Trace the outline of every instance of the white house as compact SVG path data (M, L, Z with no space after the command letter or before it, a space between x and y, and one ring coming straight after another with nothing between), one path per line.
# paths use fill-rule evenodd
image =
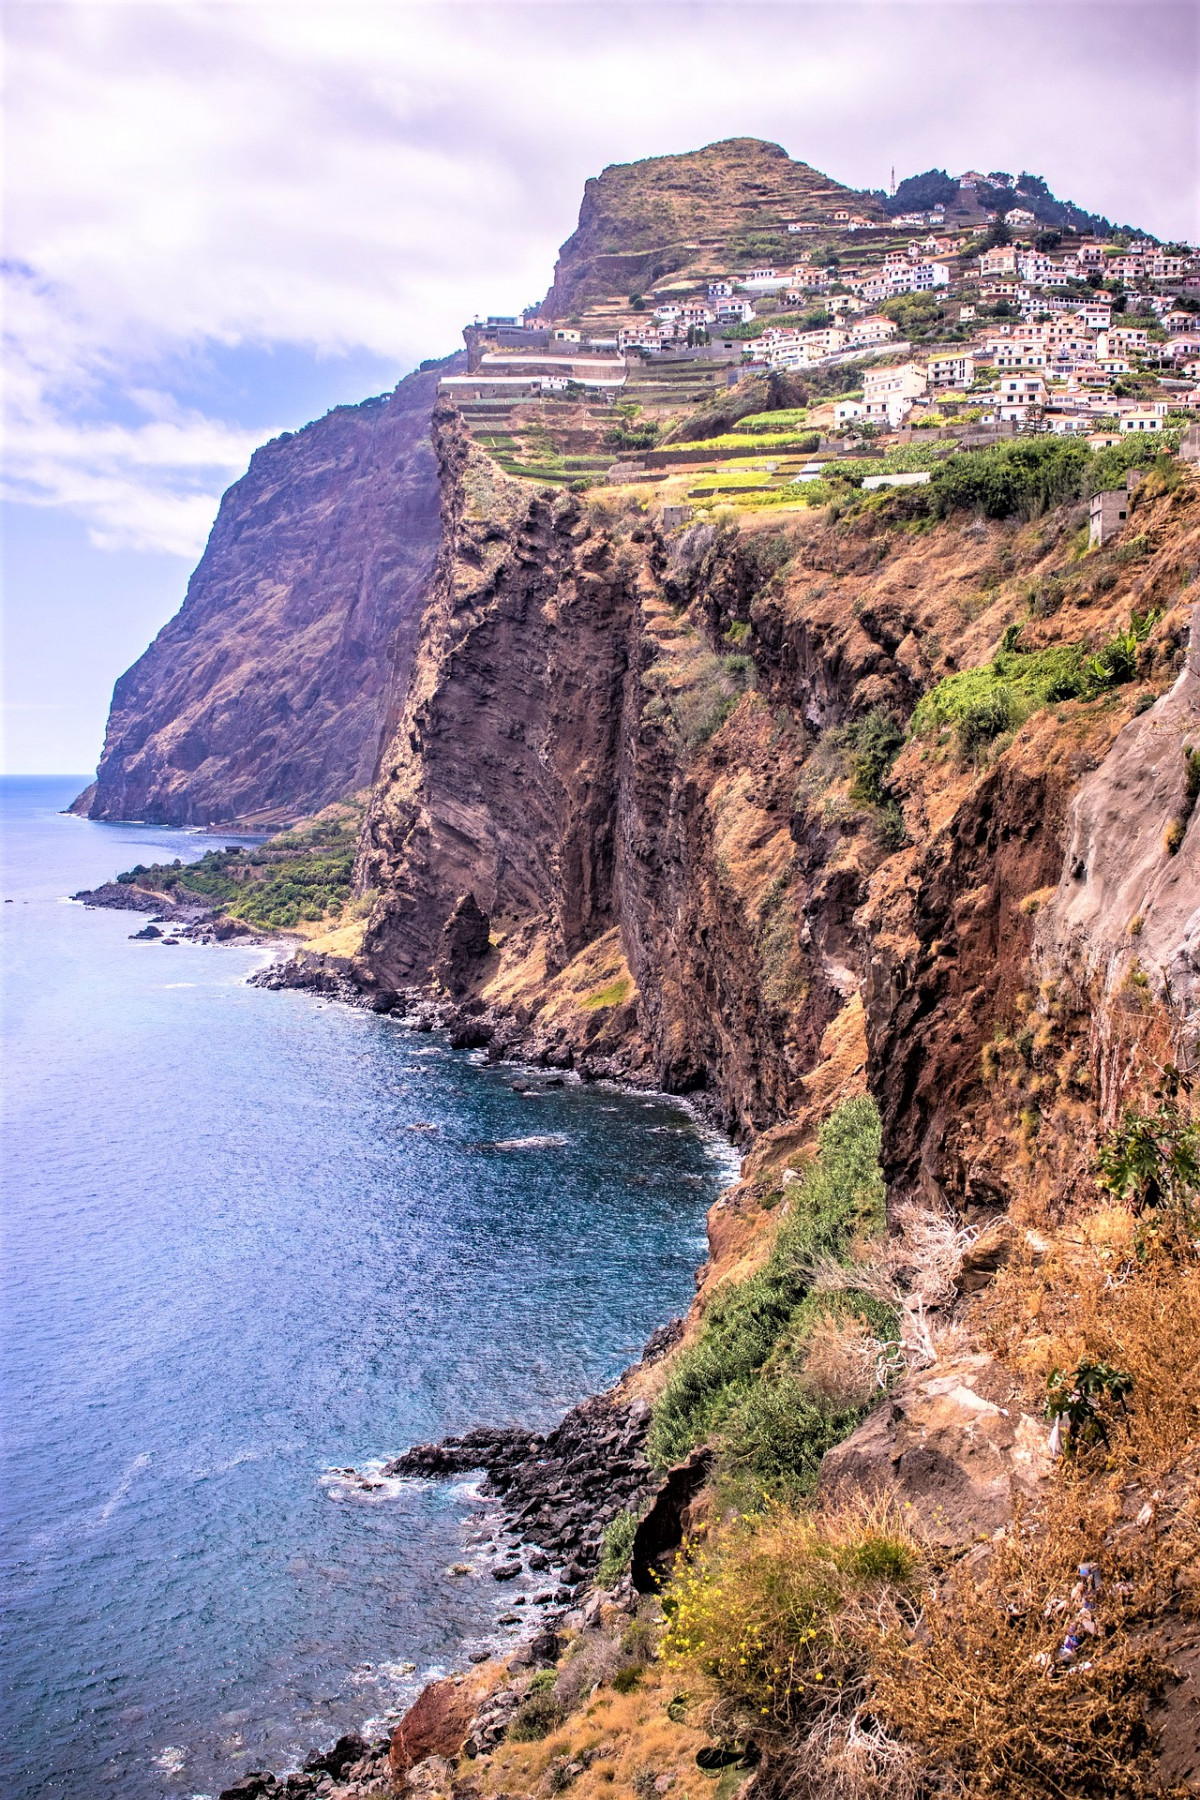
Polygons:
M884 420L894 429L911 409L914 399L928 391L926 371L914 362L865 372L864 379L864 409L866 418Z
M960 387L970 387L975 375L975 363L972 354L945 353L929 357L928 366L928 380L931 388Z
M836 424L846 424L862 418L865 414L865 408L862 403L852 400L843 400L834 405L834 420Z
M1037 223L1036 215L1024 208L1014 208L1008 210L1004 216L1007 223L1013 226L1022 227L1032 226Z
M882 343L898 335L898 326L894 321L881 315L871 315L855 321L851 328L851 342L856 346Z
M717 318L721 320L746 323L752 320L756 317L752 303L748 300L729 298L719 300L716 306Z
M1156 405L1136 407L1119 418L1119 426L1122 434L1136 433L1155 433L1163 431L1165 406L1160 413Z
M981 276L985 277L1007 274L1015 274L1017 269L1016 252L1011 246L998 246L982 254L979 259Z
M1021 423L1028 418L1030 410L1044 405L1046 397L1045 384L1041 376L1030 374L1004 375L997 384L997 417L1002 420L1011 419Z
M731 297L733 293L733 288L730 282L722 280L709 282L707 289L708 298L712 300L723 299Z

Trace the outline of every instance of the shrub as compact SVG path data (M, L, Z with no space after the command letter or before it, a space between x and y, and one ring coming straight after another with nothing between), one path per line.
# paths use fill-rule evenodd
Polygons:
M628 1569L638 1522L638 1514L624 1509L605 1528L600 1558L595 1578L600 1587L611 1587Z
M677 1573L663 1600L669 1623L662 1650L668 1665L709 1685L750 1724L795 1730L837 1703L839 1697L862 1681L867 1667L864 1616L901 1617L919 1562L916 1544L894 1511L878 1506L822 1516L775 1507L761 1520L741 1520L728 1527L712 1548L700 1551Z
M645 1672L644 1665L636 1663L627 1666L616 1673L613 1677L611 1685L618 1694L627 1694L633 1691L639 1684Z
M1153 1113L1146 1113L1133 1106L1126 1108L1120 1122L1108 1133L1097 1153L1097 1185L1111 1195L1140 1209L1164 1204L1181 1211L1200 1193L1200 1122L1187 1111L1173 1094L1164 1090Z
M884 1223L885 1189L879 1163L881 1140L879 1114L872 1099L865 1096L843 1103L820 1130L817 1157L783 1217L766 1267L746 1280L719 1288L705 1310L696 1342L680 1354L655 1409L648 1445L651 1460L664 1468L701 1441L749 1395L755 1377L783 1341L796 1351L800 1340L842 1297L815 1295L804 1312L813 1261L822 1256L843 1257L855 1239L880 1232Z
M1013 728L1017 722L1017 708L1010 690L1005 686L999 685L992 691L984 694L967 705L956 722L956 740L961 753L965 756L974 755L1001 734Z
M1088 685L1083 669L1081 650L1076 646L1059 646L1039 652L1000 650L990 663L949 676L924 696L913 715L912 732L919 737L945 726L954 726L962 750L972 752L1007 730L1016 728L1042 705L1083 695Z
M1023 1520L965 1580L941 1585L926 1597L921 1633L911 1637L893 1628L873 1650L867 1705L873 1717L921 1749L951 1791L986 1800L1065 1800L1122 1800L1153 1791L1146 1704L1164 1686L1166 1667L1152 1642L1128 1629L1155 1550L1139 1533L1116 1536L1120 1501L1108 1505L1065 1483L1039 1521ZM1091 1599L1096 1636L1083 1635L1086 1650L1077 1658L1066 1642L1079 1611L1079 1564L1095 1563L1104 1545L1101 1591Z
M838 1407L811 1394L800 1377L787 1373L757 1380L731 1412L719 1434L723 1472L737 1481L739 1477L750 1489L747 1500L756 1500L763 1494L804 1494L815 1485L823 1455L850 1434L862 1417L862 1404Z
M1091 459L1087 445L1064 439L1030 439L950 458L934 470L927 492L929 504L940 517L959 509L973 508L992 518L1019 517L1030 518L1082 495Z
M562 1721L564 1716L561 1704L551 1690L533 1687L514 1714L509 1724L507 1734L509 1739L516 1742L534 1742L544 1740Z
M850 740L853 747L851 798L877 806L882 805L887 797L885 783L887 774L904 742L904 733L891 714L884 708L876 707L850 727Z

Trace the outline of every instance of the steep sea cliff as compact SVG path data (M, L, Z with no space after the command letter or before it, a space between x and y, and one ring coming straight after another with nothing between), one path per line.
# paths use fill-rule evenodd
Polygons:
M967 451L916 491L801 503L666 509L649 468L597 482L535 479L485 420L425 395L420 579L376 641L405 647L372 666L351 784L372 761L350 904L270 984L349 1000L379 1030L437 1025L492 1078L519 1058L538 1069L692 1095L746 1150L740 1178L709 1209L707 1256L683 1327L554 1433L423 1444L400 1470L454 1479L474 1457L511 1501L513 1579L569 1552L559 1610L535 1650L433 1682L382 1752L308 1770L287 1791L477 1796L667 1792L704 1770L761 1797L1185 1793L1197 1777L1195 1459L1200 1452L1200 1283L1195 1270L1200 999L1200 673L1197 668L1200 495L1194 468L1164 456L1133 486L1122 540L1088 548L1087 495L1126 472L1124 458L1048 440ZM837 195L774 147L735 142L599 177L556 273L550 309L581 305L696 252L696 192L720 175L720 234L736 240L767 190L814 209ZM130 700L120 739L146 737L143 791L203 819L221 761L173 762L175 735L221 682L194 662L179 699ZM318 796L262 737L270 811ZM249 558L244 644L275 619ZM564 398L564 438L597 439L582 404ZM255 774L220 816L256 814ZM266 1775L239 1790L248 1799L284 1790Z

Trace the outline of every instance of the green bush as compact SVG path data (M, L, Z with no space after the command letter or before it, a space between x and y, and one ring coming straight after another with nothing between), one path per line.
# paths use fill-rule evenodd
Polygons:
M755 1493L807 1492L815 1485L823 1455L852 1432L864 1414L861 1407L832 1408L810 1394L796 1373L768 1370L752 1384L731 1411L719 1431L722 1471L741 1485L749 1484Z
M639 1521L637 1513L624 1509L617 1514L605 1529L596 1577L599 1587L610 1587L629 1569L634 1539Z
M882 1132L875 1102L865 1096L845 1103L832 1115L820 1132L817 1157L782 1220L766 1267L743 1282L727 1283L706 1307L697 1341L678 1357L654 1412L647 1452L659 1468L669 1465L739 1413L741 1423L731 1427L725 1442L734 1463L758 1465L752 1447L769 1428L765 1418L772 1404L766 1397L750 1398L757 1376L779 1345L796 1349L807 1331L827 1310L866 1299L852 1294L809 1296L812 1263L821 1255L844 1256L855 1239L880 1232L884 1226L885 1190L879 1159ZM803 1451L789 1450L789 1465L803 1461Z
M979 746L1006 730L1015 728L1042 705L1085 693L1088 685L1080 647L1067 645L1038 652L1000 651L990 663L949 676L923 697L912 718L912 732L917 737L947 726L954 726L965 749Z
M969 704L959 718L956 727L956 738L961 753L968 756L975 754L1017 723L1015 704L1010 689L999 684L995 689Z
M882 805L886 798L886 777L904 741L904 732L891 714L883 708L877 706L850 727L850 740L853 752L850 798L876 806Z
M1027 439L949 458L934 471L928 490L929 504L939 517L961 509L975 509L992 518L1031 517L1081 496L1085 489L1091 457L1088 446L1072 439Z
M335 827L321 833L316 842L309 834L285 833L254 848L235 846L208 852L194 864L138 865L116 877L123 884L136 882L160 892L172 893L178 889L200 896L226 915L261 929L289 929L302 920L315 922L340 913L352 894L355 836L352 827Z
M562 1722L564 1715L562 1707L549 1687L537 1688L536 1681L508 1724L507 1737L514 1742L535 1742L543 1740Z

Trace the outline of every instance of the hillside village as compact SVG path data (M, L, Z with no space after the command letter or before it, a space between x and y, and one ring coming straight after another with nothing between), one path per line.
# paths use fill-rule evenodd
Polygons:
M467 371L442 379L440 392L459 407L474 437L513 475L576 486L653 484L662 502L679 507L816 503L830 473L854 480L857 459L870 460L862 485L920 483L939 457L1029 432L1077 435L1099 448L1129 434L1176 443L1200 411L1200 259L1193 246L1162 244L1128 232L1047 227L1026 204L1005 204L1007 178L966 171L949 201L890 215L877 197L853 194L792 163L814 180L790 213L784 195L756 208L747 229L689 233L691 240L659 247L661 274L645 291L614 292L618 278L649 259L594 255L582 293L552 290L540 307L477 319L465 328ZM736 432L709 429L705 411L737 422ZM756 413L754 395L771 396Z

